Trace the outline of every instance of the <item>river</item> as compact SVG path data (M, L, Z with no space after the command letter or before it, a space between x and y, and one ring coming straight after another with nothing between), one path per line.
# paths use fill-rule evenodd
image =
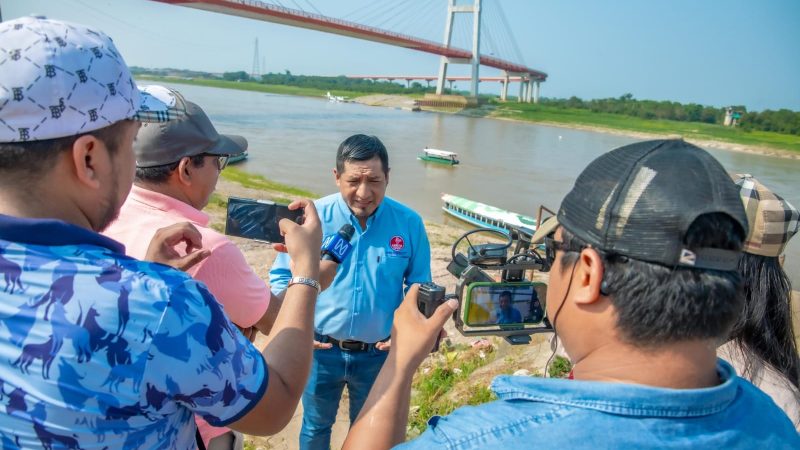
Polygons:
M249 159L238 167L280 182L324 194L335 191L333 172L337 144L354 133L375 134L389 149L391 170L387 194L419 211L426 220L442 223L448 220L441 210L440 194L446 192L517 212L533 216L540 204L556 209L580 172L590 161L608 150L639 140L633 137L532 124L434 113L415 113L397 109L366 106L354 103L331 103L324 99L280 95L185 85L173 85L190 100L202 105L220 132L243 135L249 140ZM729 171L752 174L796 206L800 207L799 160L794 160L714 149L708 149ZM415 158L425 146L458 152L462 164L454 168L421 162ZM787 250L786 269L796 289L800 286L800 237L796 237Z

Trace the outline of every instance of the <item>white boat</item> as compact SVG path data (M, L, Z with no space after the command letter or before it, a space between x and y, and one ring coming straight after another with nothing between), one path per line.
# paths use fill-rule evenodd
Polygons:
M423 151L423 155L419 156L420 160L438 163L453 165L459 164L458 155L457 153L448 151L430 148L426 147Z
M441 198L444 203L443 210L447 213L457 218L482 228L489 228L508 233L514 230L530 235L534 234L537 220L532 217L502 209L464 198L444 193Z
M326 98L331 102L339 103L340 102L348 102L347 97L341 96L336 96L332 95L329 91L326 94Z

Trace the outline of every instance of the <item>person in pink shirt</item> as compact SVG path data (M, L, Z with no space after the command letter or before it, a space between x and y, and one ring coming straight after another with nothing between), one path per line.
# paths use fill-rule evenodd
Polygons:
M247 147L247 140L240 136L220 135L199 105L187 101L186 115L177 121L142 126L134 143L136 162L135 183L120 212L118 219L105 230L104 234L124 244L128 255L137 258L143 258L156 229L179 222L190 222L201 232L203 248L210 251L210 256L187 271L193 277L205 283L211 292L223 306L225 312L247 337L254 339L256 330L268 335L280 307L281 299L272 295L266 282L259 277L247 263L241 251L228 238L209 227L209 216L202 212L215 188L220 172L225 167L230 156L243 153ZM227 428L215 428L196 416L200 436L207 449L241 449L244 444L241 434Z

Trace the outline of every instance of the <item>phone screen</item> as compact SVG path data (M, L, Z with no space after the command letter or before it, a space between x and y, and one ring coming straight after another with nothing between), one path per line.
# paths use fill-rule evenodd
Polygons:
M287 205L279 204L270 201L230 197L228 201L225 234L244 238L273 243L283 243L284 239L280 232L278 224L285 217L300 224L303 214L303 209L289 210Z
M541 328L548 328L549 324L545 316L545 300L547 286L543 283L533 282L511 283L479 282L470 284L467 288L463 310L463 322L470 327L504 330Z

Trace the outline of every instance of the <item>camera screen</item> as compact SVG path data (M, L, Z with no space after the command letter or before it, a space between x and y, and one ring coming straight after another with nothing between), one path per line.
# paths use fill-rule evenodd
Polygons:
M480 282L471 284L467 289L463 320L466 325L472 327L492 327L503 329L549 327L545 315L545 309L546 285L542 283L498 283Z
M296 222L303 213L303 209L289 210L287 206L267 201L230 197L228 203L225 233L228 235L241 237L273 243L283 243L284 239L280 232L278 224L281 219L287 218Z

